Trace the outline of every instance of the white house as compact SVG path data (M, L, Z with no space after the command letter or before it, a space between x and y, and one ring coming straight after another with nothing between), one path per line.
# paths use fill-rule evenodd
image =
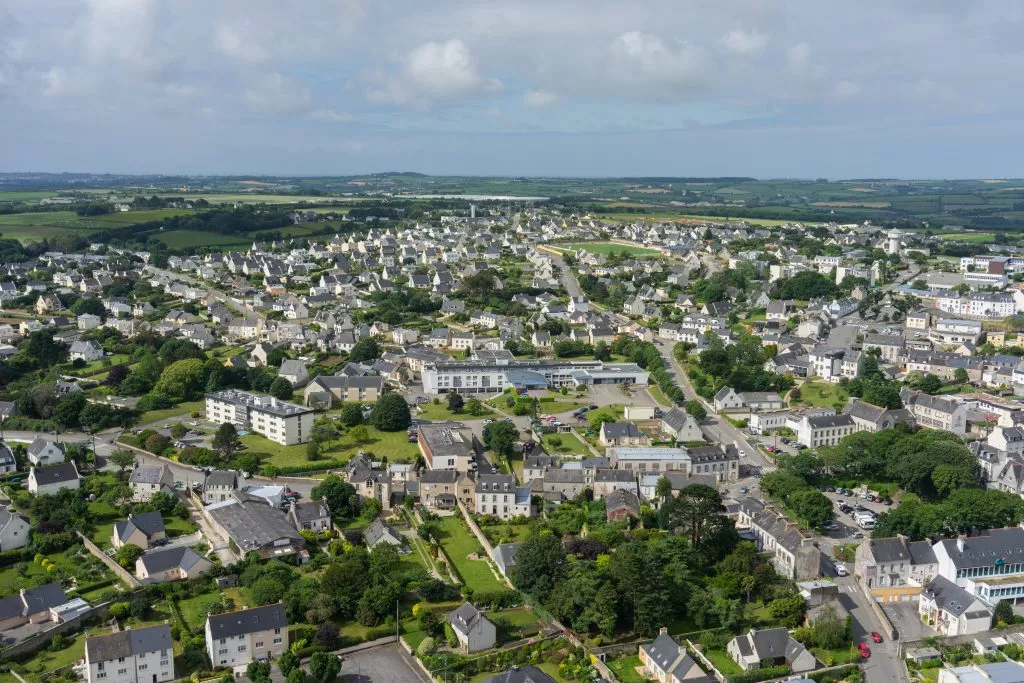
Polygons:
M209 657L215 668L245 666L252 661L277 659L288 647L288 621L282 602L268 605L208 616L205 626L205 638Z
M34 495L55 494L63 489L78 489L80 485L80 477L74 462L68 462L46 467L31 467L28 479L28 491Z
M531 492L529 488L517 487L514 476L499 474L481 474L477 481L475 491L475 510L477 514L495 516L505 520L521 516L530 516L532 511L531 500Z
M80 360L87 362L100 359L104 356L104 352L99 343L93 340L84 341L80 340L72 343L69 353L72 361Z
M31 464L39 466L47 466L64 462L65 458L65 453L64 444L54 442L42 437L36 437L27 449L27 458Z
M166 623L154 626L135 628L109 634L89 637L85 642L85 658L88 683L161 683L175 679L173 644L171 639L170 628Z
M716 413L728 410L742 409L744 406L742 397L729 387L723 387L714 395L714 405Z
M12 512L6 508L0 507L0 551L6 551L28 545L30 538L30 526L27 518L19 514Z
M461 647L468 653L478 652L492 648L496 645L497 634L495 625L491 622L474 606L467 602L448 614L448 621L456 635Z
M983 632L992 628L993 611L978 598L941 575L934 578L922 589L919 604L919 613L923 620L941 634L948 636L957 636Z

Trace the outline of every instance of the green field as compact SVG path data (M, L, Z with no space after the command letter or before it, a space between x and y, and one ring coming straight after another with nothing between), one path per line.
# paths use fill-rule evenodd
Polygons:
M464 410L460 413L454 413L448 410L446 401L439 404L428 403L418 406L419 412L414 411L414 418L433 421L458 421L478 419L492 415L492 410L484 403L480 404L482 409L479 416L473 416Z
M26 202L35 201L54 196L57 192L47 191L0 191L0 202L15 202L22 201Z
M321 460L349 459L361 449L378 457L387 456L389 462L414 462L420 454L417 442L409 443L406 432L382 432L368 425L369 439L364 443L358 444L348 435L328 443L321 453ZM266 453L271 456L264 463L290 467L308 465L314 470L318 468L317 461L309 461L306 454L307 444L298 444L290 446L283 446L257 434L248 434L240 439L247 447L250 453Z
M171 216L192 213L185 209L160 209L154 210L119 212L97 216L80 217L73 211L59 211L35 212L0 215L0 234L8 238L18 239L25 242L71 234L86 236L97 231L123 228L134 224L158 220Z
M656 255L660 253L658 250L627 245L616 244L609 242L570 242L571 243L552 245L561 250L582 250L590 253L607 255L613 252L617 254L634 255Z
M542 436L542 443L546 451L551 454L580 454L589 455L590 451L576 436L571 433L549 433ZM560 440L560 445L556 446L551 442L552 437Z
M819 407L834 407L834 403L841 402L845 405L849 398L849 393L837 384L815 381L809 381L799 386L801 397L799 403L806 406Z
M992 244L995 240L995 234L988 232L955 232L943 233L937 235L944 240L980 244Z
M643 683L648 680L637 672L636 669L642 666L638 655L635 654L610 660L606 663L621 683Z
M462 517L457 514L441 519L443 535L441 543L462 579L477 592L486 592L504 590L505 586L499 582L485 559L477 560L468 560L468 555L475 553L481 557L486 557L484 550L474 536L462 526Z

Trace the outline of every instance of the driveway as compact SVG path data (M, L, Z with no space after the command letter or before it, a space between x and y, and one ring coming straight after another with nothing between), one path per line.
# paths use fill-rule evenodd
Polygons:
M920 620L917 602L900 602L898 603L885 603L881 605L884 613L896 629L900 639L904 641L915 641L927 637L935 636L936 632Z
M429 683L429 679L406 652L398 644L393 644L344 655L340 679L348 683Z

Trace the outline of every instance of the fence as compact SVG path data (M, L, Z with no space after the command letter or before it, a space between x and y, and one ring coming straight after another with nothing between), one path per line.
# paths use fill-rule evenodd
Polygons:
M87 537L80 532L76 531L77 535L81 538L87 550L93 555L99 559L119 578L132 588L137 588L141 586L141 582L134 576L109 556Z

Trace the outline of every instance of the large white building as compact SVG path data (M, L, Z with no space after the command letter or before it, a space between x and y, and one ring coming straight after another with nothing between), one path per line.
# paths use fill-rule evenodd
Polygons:
M230 389L206 394L206 419L216 423L233 423L238 427L250 430L282 445L290 445L303 443L309 440L313 424L314 414L312 409L281 401L275 397L243 391Z
M162 683L175 679L173 646L169 625L162 624L86 638L85 644L85 657L88 683Z
M609 364L597 361L543 360L518 360L495 357L486 359L463 361L436 361L425 364L422 373L424 392L429 394L456 393L499 393L509 386L530 389L542 389L550 386L563 387L587 386L601 384L647 384L649 373L633 363Z
M531 490L527 487L517 487L515 479L512 475L494 474L479 476L475 489L475 512L480 515L491 515L504 520L509 520L515 517L530 517L532 512L531 503Z
M958 316L976 318L998 318L1010 316L1016 314L1016 305L1011 294L978 292L964 297L951 293L945 294L937 299L936 305L942 311Z
M798 426L797 433L799 443L815 449L820 446L835 446L844 438L859 430L852 417L846 413L837 415L805 416Z

